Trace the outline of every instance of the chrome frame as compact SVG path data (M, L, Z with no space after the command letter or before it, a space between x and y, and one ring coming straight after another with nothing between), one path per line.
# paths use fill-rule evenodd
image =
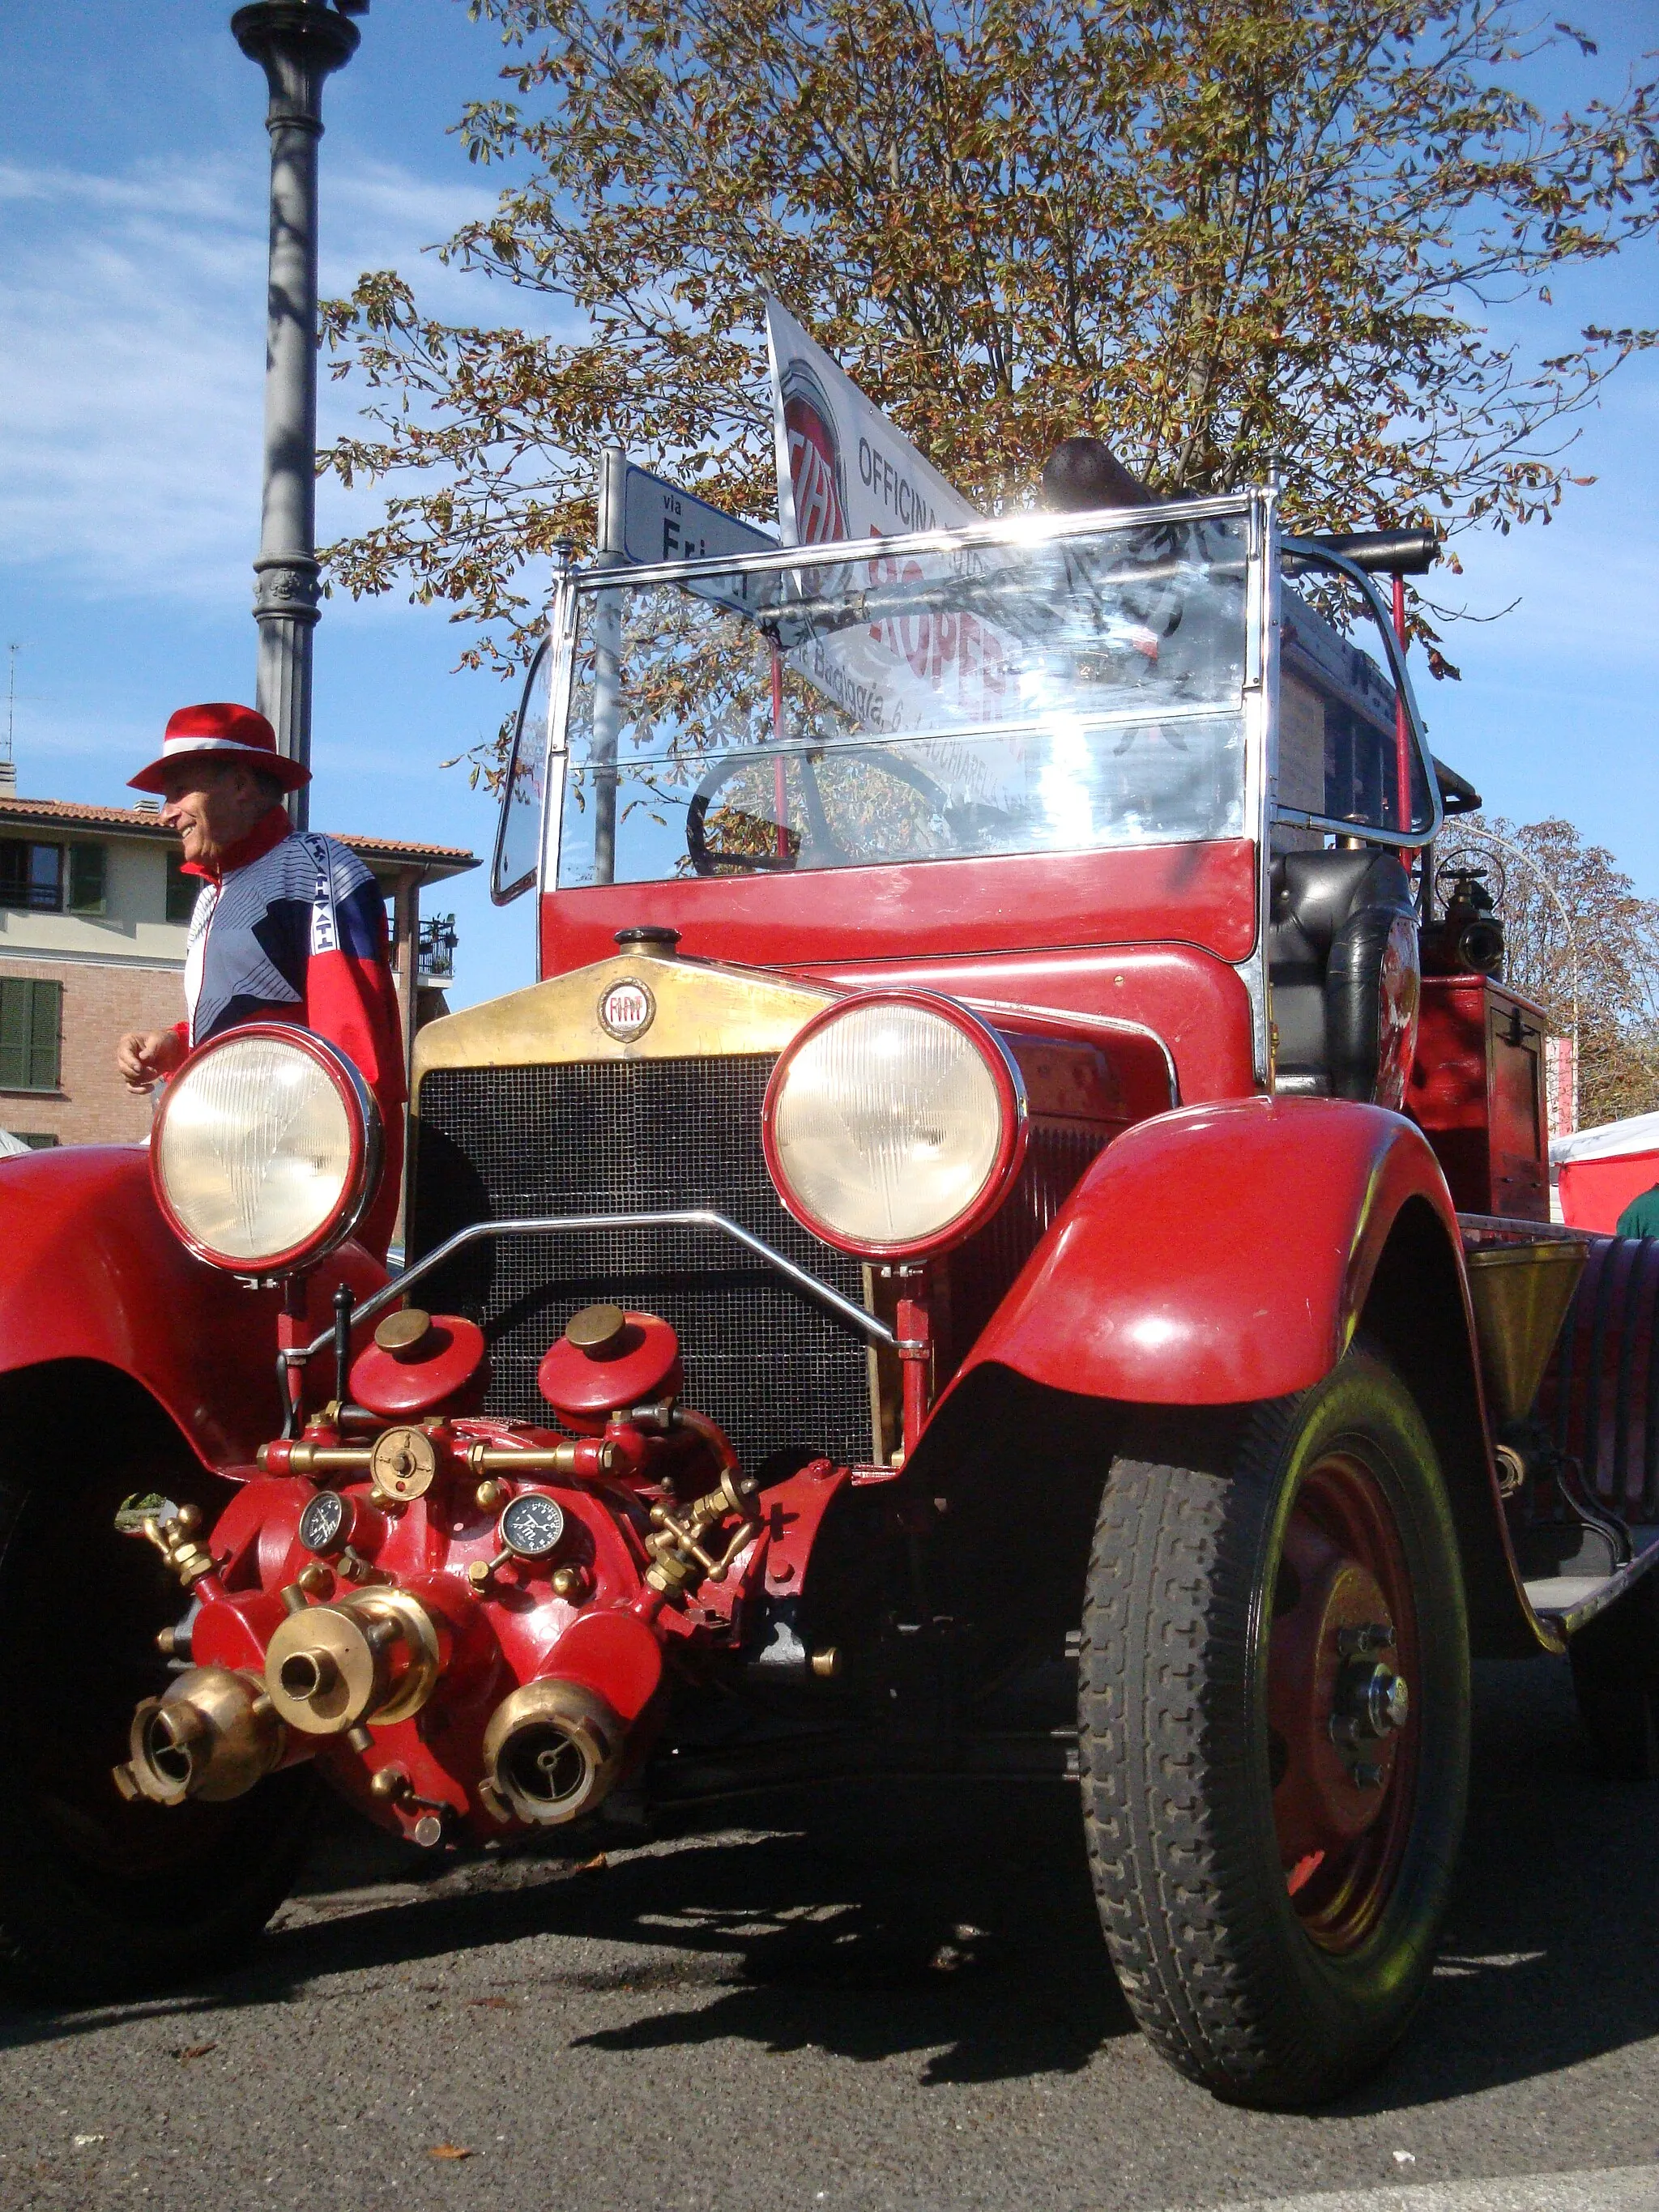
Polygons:
M1279 538L1277 569L1286 556L1344 576L1356 586L1370 605L1382 636L1397 695L1406 706L1408 725L1422 764L1431 799L1431 818L1427 826L1399 831L1279 806L1275 798L1272 818L1288 826L1324 830L1343 836L1360 836L1364 842L1415 852L1433 841L1443 823L1444 811L1423 720L1403 653L1394 631L1392 613L1370 575L1350 560L1315 542L1288 534ZM1277 727L1277 688L1273 726Z
M638 1213L611 1212L558 1217L534 1217L477 1223L459 1231L352 1310L352 1326L366 1322L461 1249L475 1243L507 1236L591 1232L617 1229L699 1228L732 1239L824 1305L845 1324L875 1342L901 1352L922 1351L925 1347L898 1338L886 1324L725 1216L712 1209L694 1208ZM336 1339L332 1325L303 1349L279 1355L279 1367L301 1366Z
M763 552L691 562L621 566L599 562L562 571L549 625L555 646L540 881L544 891L556 885L565 774L554 775L552 763L568 754L570 664L580 597L611 587L634 588L666 582L695 582L699 577L836 568L878 556L896 558L985 546L1041 544L1165 520L1186 522L1239 514L1246 519L1246 562L1261 568L1263 550L1255 518L1270 493L1251 492L1163 503L1155 507L1103 508L1066 516L1027 514L960 527L867 540L836 541L823 545L777 547ZM1247 628L1245 702L1246 737L1245 821L1253 819L1251 765L1249 635ZM1258 1024L1265 1041L1265 1011Z
M1244 821L1260 854L1255 944L1249 957L1233 965L1250 999L1255 1079L1269 1089L1273 1080L1271 1012L1266 959L1269 916L1272 827L1278 823L1412 852L1432 842L1444 818L1423 719L1387 604L1369 574L1344 556L1279 528L1276 489L1268 487L1245 493L1064 516L1030 514L968 526L872 540L783 547L726 557L620 567L613 562L560 568L547 635L551 653L538 886L556 884L568 747L571 663L581 596L624 583L630 588L712 576L829 569L871 558L872 547L890 558L993 546L1043 544L1144 525L1153 520L1187 522L1242 514L1246 524L1246 560L1253 576L1247 592L1245 665L1243 698L1245 738ZM1345 578L1358 590L1376 620L1398 696L1403 702L1431 797L1431 819L1425 827L1400 831L1282 806L1277 798L1279 665L1279 587L1287 556Z

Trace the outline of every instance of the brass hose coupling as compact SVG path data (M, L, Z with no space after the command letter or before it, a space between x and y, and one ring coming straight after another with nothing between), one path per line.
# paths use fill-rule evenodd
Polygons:
M720 1583L744 1547L761 1534L761 1523L750 1516L750 1510L757 1494L757 1485L728 1468L719 1486L678 1513L664 1503L653 1507L650 1517L654 1533L645 1540L653 1562L643 1576L646 1583L665 1596L683 1596L702 1579ZM702 1540L710 1530L734 1513L740 1516L740 1525L717 1557L708 1553Z
M177 1805L193 1796L213 1803L243 1795L280 1762L287 1745L288 1731L257 1674L210 1665L180 1674L161 1697L144 1699L135 1711L129 1734L129 1760L112 1770L116 1787L130 1801L141 1797L160 1805Z
M432 1614L416 1595L398 1587L379 1586L356 1591L330 1604L309 1606L296 1589L290 1613L276 1628L267 1646L264 1686L281 1719L306 1735L346 1735L371 1721L385 1724L408 1717L426 1705L443 1665L439 1630Z

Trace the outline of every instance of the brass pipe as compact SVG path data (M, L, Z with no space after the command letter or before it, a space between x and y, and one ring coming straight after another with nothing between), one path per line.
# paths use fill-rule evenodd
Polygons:
M281 1446L287 1469L297 1474L331 1471L368 1471L374 1456L370 1448L343 1446L321 1446L298 1441ZM268 1445L259 1446L255 1459L261 1470L268 1470Z
M608 1476L614 1469L617 1455L614 1444L587 1439L562 1443L551 1447L521 1449L501 1449L477 1440L466 1449L466 1465L476 1476L489 1473L549 1473L574 1474L583 1471L582 1458L588 1459L589 1471Z

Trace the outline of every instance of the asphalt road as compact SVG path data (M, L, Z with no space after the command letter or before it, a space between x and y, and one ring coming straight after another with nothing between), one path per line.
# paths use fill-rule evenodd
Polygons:
M252 1960L215 1979L138 2004L70 2013L0 2001L0 2205L7 2212L118 2206L558 2208L558 2212L1014 2206L1145 2212L1299 2201L1375 2212L1612 2212L1659 2203L1659 1790L1604 1784L1588 1767L1562 1666L1541 1662L1481 1674L1475 1811L1454 1920L1429 2002L1407 2046L1364 2093L1315 2117L1261 2116L1224 2108L1171 2075L1139 2039L1104 1965L1070 1819L971 1791L892 1806L872 1796L767 1808L766 1824L607 1849L603 1865L482 1862L441 1873L339 1826L320 1838L303 1886Z

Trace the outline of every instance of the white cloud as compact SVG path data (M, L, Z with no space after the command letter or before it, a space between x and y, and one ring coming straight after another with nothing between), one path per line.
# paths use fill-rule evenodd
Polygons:
M249 591L258 525L263 371L265 217L263 173L217 159L144 165L122 175L0 166L0 216L11 239L0 311L9 339L0 372L0 546L7 561L54 569L92 597L137 596L200 605ZM325 165L324 291L348 287L361 269L395 266L418 278L421 295L441 312L479 315L482 289L420 252L492 203L489 191L440 185L386 164ZM351 418L352 398L325 380L319 396L325 437ZM323 530L346 519L344 496L321 487Z

